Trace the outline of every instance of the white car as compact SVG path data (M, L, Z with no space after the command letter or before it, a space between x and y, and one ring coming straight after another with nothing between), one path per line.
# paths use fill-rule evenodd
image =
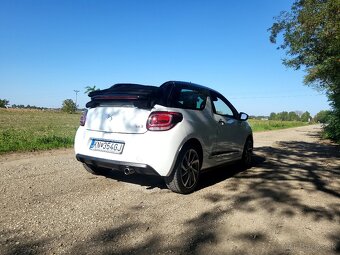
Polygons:
M172 191L185 194L193 191L197 185L201 170L234 161L240 160L245 167L250 167L253 147L253 140L252 131L247 121L248 115L244 113L239 113L228 100L219 93L207 87L187 82L169 81L158 87L133 84L117 84L107 89L96 91L90 93L91 101L85 106L89 109L83 113L75 139L75 152L77 160L83 163L86 170L94 174L98 174L109 169L115 169L123 171L127 176L134 173L163 176L168 187Z

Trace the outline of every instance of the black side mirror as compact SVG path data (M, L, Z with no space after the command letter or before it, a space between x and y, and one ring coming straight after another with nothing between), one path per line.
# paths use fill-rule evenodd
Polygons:
M239 115L239 120L244 121L245 121L249 118L248 114L244 113L245 112L240 112Z

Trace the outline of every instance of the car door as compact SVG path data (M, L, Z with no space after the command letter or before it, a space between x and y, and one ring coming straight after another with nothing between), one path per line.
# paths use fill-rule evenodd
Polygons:
M217 137L216 141L212 155L218 162L225 161L230 161L240 156L241 153L239 144L240 136L239 130L240 128L240 122L238 119L238 114L234 107L221 95L215 92L211 92L211 96L213 107L213 118L215 122Z

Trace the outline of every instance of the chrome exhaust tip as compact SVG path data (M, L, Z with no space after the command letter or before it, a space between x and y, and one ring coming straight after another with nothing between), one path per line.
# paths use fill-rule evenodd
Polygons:
M125 167L124 172L125 175L130 175L135 173L135 170L134 169L129 167Z

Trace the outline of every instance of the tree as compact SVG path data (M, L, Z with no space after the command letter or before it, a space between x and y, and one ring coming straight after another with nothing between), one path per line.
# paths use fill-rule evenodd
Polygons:
M9 104L9 100L5 99L0 99L0 108L7 108L7 107Z
M330 111L326 110L321 110L321 111L317 113L314 117L314 121L316 122L323 123L327 123L329 120Z
M278 34L283 34L283 40L278 48L285 50L286 56L282 63L288 67L296 69L304 68L306 71L304 82L326 92L332 108L331 115L325 130L330 138L340 142L340 44L340 0L295 0L290 11L282 12L276 19L269 31L271 32L270 39L271 43L277 43Z
M300 119L300 118L297 114L296 112L289 112L288 115L288 120L291 121L299 121Z
M270 112L269 120L276 120L277 118L277 114L273 112L271 114Z
M89 86L87 86L86 85L84 94L89 94L89 93L100 89L95 87L97 86L94 85L93 87Z
M279 120L286 121L290 120L289 119L289 116L287 111L283 111L283 112L277 114Z
M77 109L75 102L71 99L66 99L65 101L64 99L61 110L68 113L75 113Z
M304 122L308 122L312 119L310 113L307 111L305 112L301 115L301 121Z

